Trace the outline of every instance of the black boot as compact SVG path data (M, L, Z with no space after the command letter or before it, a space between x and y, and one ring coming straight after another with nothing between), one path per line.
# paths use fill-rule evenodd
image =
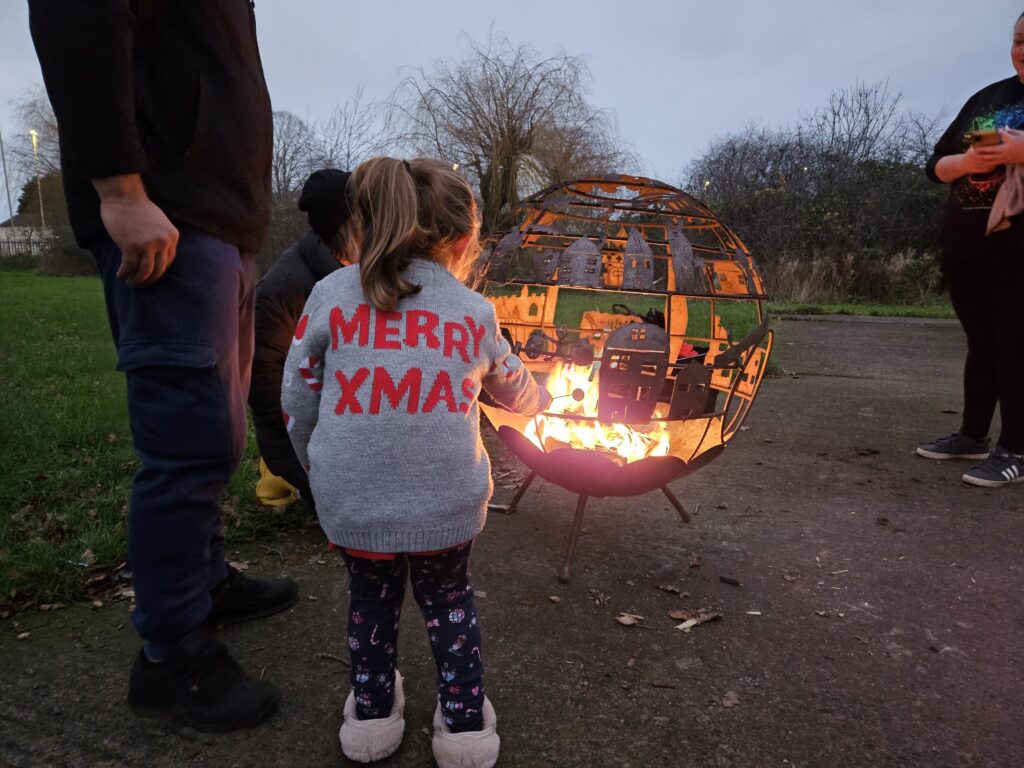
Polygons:
M212 607L205 623L206 627L218 627L267 616L280 612L290 607L296 602L298 591L298 584L290 579L276 579L264 581L248 578L232 567L228 565L228 576L211 591Z
M202 630L195 630L172 647L170 653L162 662L152 663L141 650L131 670L128 700L130 707L140 714L165 717L181 725L187 725L203 731L229 731L255 726L269 718L277 709L279 694L272 686L246 675L224 646Z

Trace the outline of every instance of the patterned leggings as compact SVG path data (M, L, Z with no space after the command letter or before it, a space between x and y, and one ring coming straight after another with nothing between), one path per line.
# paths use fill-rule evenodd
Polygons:
M414 597L423 614L438 672L438 694L445 722L453 732L477 730L481 727L484 695L480 631L474 604L473 589L468 579L468 564L472 541L454 549L431 555L400 554L392 559L367 559L342 552L350 577L350 608L348 623L348 641L351 659L351 680L359 719L383 718L390 714L393 701L399 621L407 580L411 574Z

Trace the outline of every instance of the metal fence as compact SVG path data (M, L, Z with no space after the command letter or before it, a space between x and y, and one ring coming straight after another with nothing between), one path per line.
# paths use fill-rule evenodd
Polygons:
M41 256L55 245L55 239L50 237L4 238L0 232L0 258L5 258L19 256Z

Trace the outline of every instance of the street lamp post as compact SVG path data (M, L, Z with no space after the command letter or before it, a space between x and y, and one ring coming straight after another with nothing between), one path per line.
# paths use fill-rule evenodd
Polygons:
M33 150L36 169L37 193L39 199L40 219L40 227L41 233L45 235L45 221L41 181L41 174L38 150L38 133L35 129L31 129L30 133L32 140Z

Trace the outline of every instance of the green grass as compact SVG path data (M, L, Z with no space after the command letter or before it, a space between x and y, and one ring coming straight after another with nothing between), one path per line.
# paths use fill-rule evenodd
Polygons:
M929 300L911 304L884 304L851 300L819 303L781 302L768 302L768 314L828 314L870 316L935 318L955 318L955 313L946 296L939 296Z
M90 570L112 568L126 558L125 521L129 486L136 464L128 430L123 375L114 371L115 355L107 323L101 284L97 278L48 277L22 271L4 271L0 273L0 418L3 436L0 451L0 605L16 587L42 600L75 597ZM256 473L254 444L251 438L247 455L226 494L223 512L228 536L251 537L282 517L259 507L254 496ZM89 549L96 562L91 569L77 565Z

